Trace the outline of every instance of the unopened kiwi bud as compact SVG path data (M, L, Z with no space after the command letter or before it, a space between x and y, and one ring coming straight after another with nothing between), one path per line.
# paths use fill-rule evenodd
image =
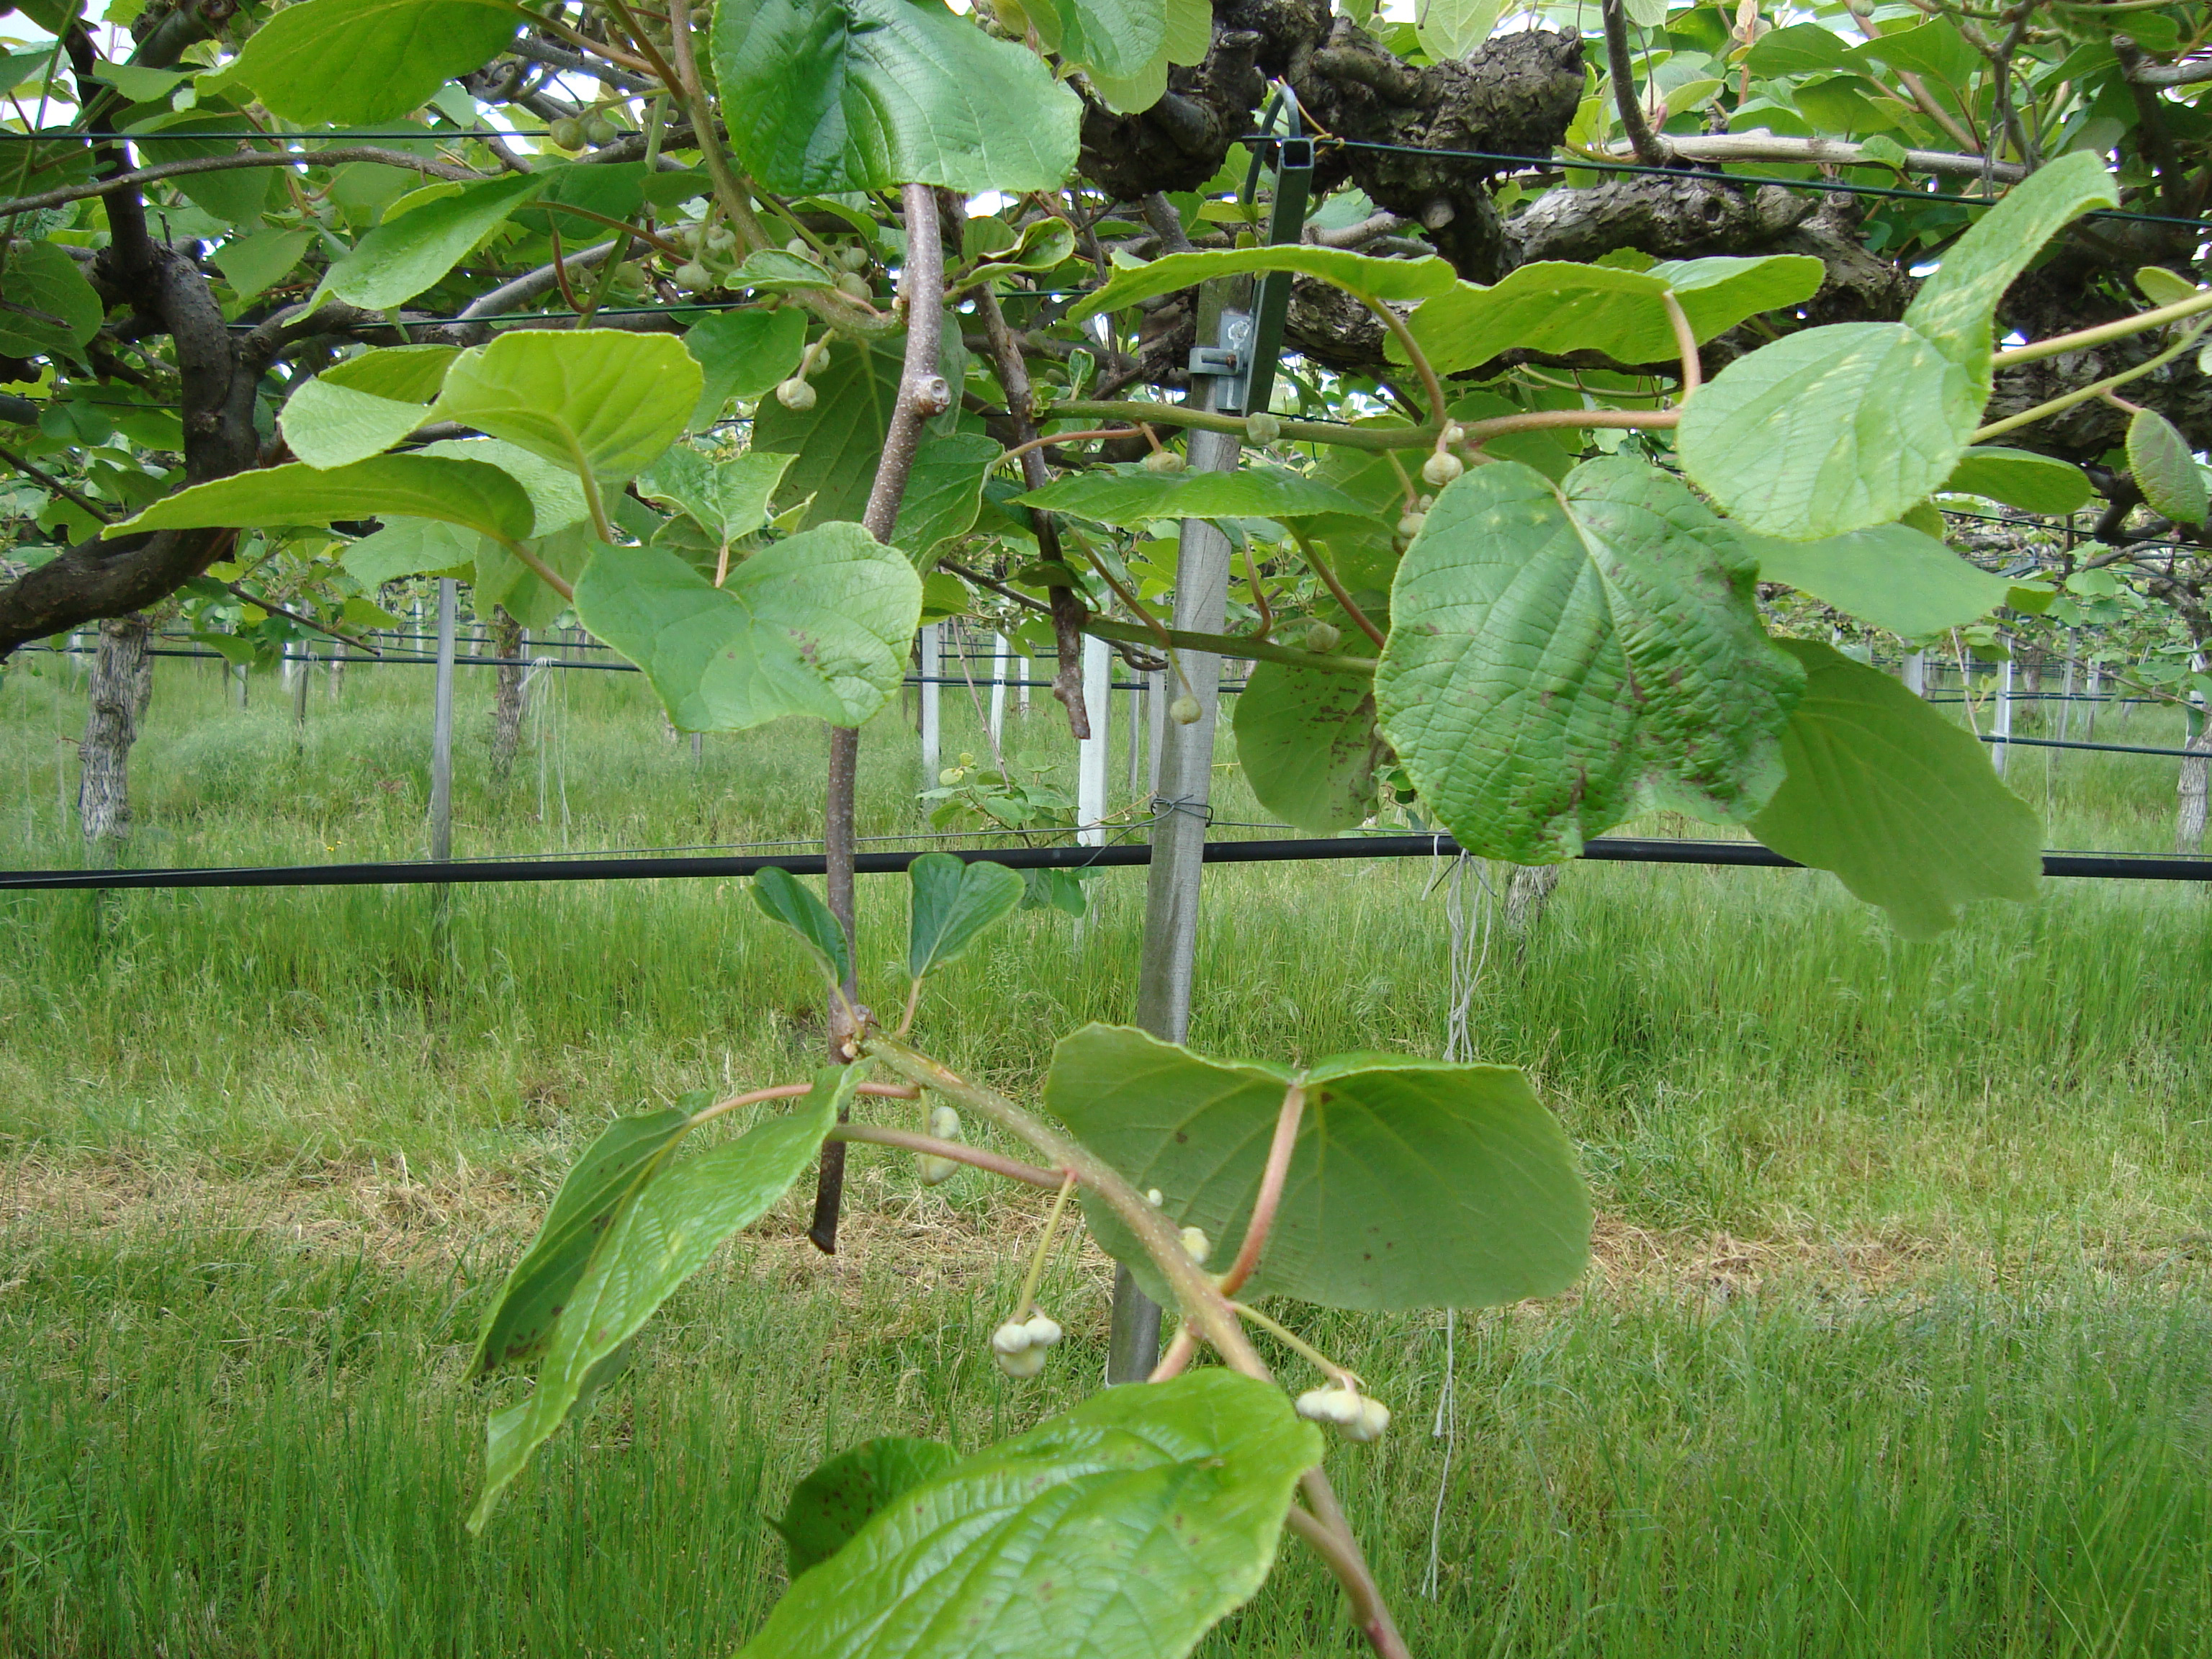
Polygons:
M1305 648L1316 652L1325 652L1334 649L1341 639L1340 631L1332 624L1316 620L1309 624L1305 635Z
M1142 464L1146 469L1157 472L1170 474L1182 471L1185 465L1184 458L1176 452L1164 448L1154 451L1146 456Z
M1029 1331L1030 1348L1038 1350L1048 1349L1060 1342L1063 1334L1060 1325L1042 1311L1033 1311L1024 1327Z
M695 259L680 265L673 274L672 279L678 288L689 292L696 292L713 286L714 278L707 268Z
M850 270L840 272L834 281L837 290L850 298L865 301L872 298L873 290L866 278Z
M615 141L619 131L614 125L602 117L593 116L583 123L584 136L587 143L593 147L604 146Z
M550 122L547 137L555 146L564 150L577 150L585 147L586 131L584 124L573 118L557 118Z
M1438 450L1429 456L1422 469L1422 475L1425 482L1441 488L1463 474L1465 465L1455 455L1446 450Z
M1176 697L1171 703L1168 711L1170 718L1179 725L1188 726L1195 723L1200 719L1202 712L1200 703L1194 695L1185 693Z
M1000 1356L1009 1356L1021 1353L1032 1346L1031 1334L1026 1323L1010 1320L1005 1322L994 1332L991 1340L993 1350Z
M780 383L776 389L776 399L786 408L797 412L805 411L815 406L818 397L815 390L805 380L794 377Z
M1181 1231L1181 1241L1183 1248L1193 1261L1202 1265L1211 1254L1211 1241L1202 1230L1194 1226L1187 1226Z
M839 261L848 271L859 272L866 270L872 263L872 256L866 246L856 243L842 246L838 251Z
M814 249L804 238L794 237L786 243L785 252L796 257L811 259L813 256Z
M1425 524L1425 514L1419 511L1409 511L1401 516L1396 530L1401 536L1411 538L1419 534Z
M1247 435L1252 443L1262 445L1272 443L1280 436L1280 421L1272 413L1263 411L1248 416L1246 422Z
M1007 1376L1018 1380L1034 1377L1042 1370L1046 1359L1046 1351L1041 1348L1029 1347L1014 1353L1000 1352L994 1356L999 1367Z

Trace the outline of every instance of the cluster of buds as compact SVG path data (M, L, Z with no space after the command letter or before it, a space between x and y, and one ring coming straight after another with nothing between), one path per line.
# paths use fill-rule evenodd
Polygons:
M807 378L827 362L831 337L826 334L805 349L794 374L776 386L775 395L783 406L796 412L803 412L814 407L818 396Z
M1377 1440L1388 1427L1391 1413L1380 1401L1361 1395L1355 1385L1348 1382L1306 1390L1297 1397L1295 1412L1305 1419L1330 1425L1345 1440L1364 1443Z
M1033 1311L1025 1321L1007 1321L994 1333L990 1344L998 1366L1007 1376L1021 1380L1035 1376L1042 1370L1047 1352L1060 1341L1063 1333L1060 1326L1041 1310Z
M1453 450L1466 436L1465 429L1455 422L1447 422L1440 432L1436 447L1423 466L1422 474L1425 482L1441 489L1464 473L1465 465Z

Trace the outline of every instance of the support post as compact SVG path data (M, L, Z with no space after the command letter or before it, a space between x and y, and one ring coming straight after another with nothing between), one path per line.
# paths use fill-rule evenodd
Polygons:
M921 767L924 789L937 787L941 763L940 690L938 681L941 676L940 623L928 623L920 629L921 643L919 647Z
M994 635L994 648L991 692L989 702L989 731L991 745L994 754L1001 750L1003 741L1008 656L1007 641L1003 634Z
M440 578L438 586L435 681L429 810L429 857L443 862L451 857L453 683L457 581L453 578Z
M1091 735L1079 741L1077 821L1079 842L1087 845L1103 845L1106 835L1101 821L1107 816L1111 738L1111 685L1113 654L1104 641L1086 635L1082 646L1083 699L1090 716Z
M1199 708L1199 720L1188 725L1163 721L1157 754L1147 895L1135 1024L1158 1038L1180 1043L1187 1037L1218 698L1219 659L1210 654L1178 651L1176 657ZM1176 629L1218 634L1224 628L1232 544L1207 520L1185 520L1182 524L1173 616ZM1108 1368L1108 1383L1143 1382L1158 1362L1160 1309L1143 1294L1125 1267L1117 1268ZM1189 471L1231 472L1237 466L1240 444L1229 434L1193 430L1188 441ZM1200 289L1198 339L1218 341L1222 313L1236 295L1230 283L1216 281ZM1190 399L1204 409L1213 408L1215 380L1196 379ZM1173 694L1180 686L1170 670L1161 692Z
M1927 694L1927 659L1925 652L1915 651L1905 655L1903 660L1902 681L1905 688L1915 696L1924 698Z
M1991 744L1993 766L2001 778L2007 775L2010 738L2013 731L2014 663L2008 658L2000 665L1992 732L1997 741Z

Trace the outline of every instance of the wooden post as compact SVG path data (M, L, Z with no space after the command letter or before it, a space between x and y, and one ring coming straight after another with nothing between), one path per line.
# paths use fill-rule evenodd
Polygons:
M1200 714L1194 723L1163 722L1158 754L1146 906L1135 1024L1158 1038L1180 1043L1187 1037L1218 697L1219 659L1183 650L1176 655ZM1225 535L1207 520L1187 520L1182 523L1173 621L1176 629L1218 634L1224 627L1232 546ZM1143 1382L1158 1362L1160 1310L1138 1289L1125 1267L1116 1275L1108 1370L1109 1383ZM1232 471L1237 465L1240 441L1228 434L1194 430L1188 439L1188 463L1190 471ZM1219 339L1221 314L1232 300L1231 284L1217 281L1201 288L1197 335L1202 342ZM1216 382L1207 377L1195 381L1190 399L1202 408L1212 408ZM1170 698L1181 694L1181 683L1170 670L1161 692Z
M440 578L438 586L435 684L434 688L433 744L429 805L429 857L434 860L447 860L451 855L452 783L452 747L457 581L453 578Z

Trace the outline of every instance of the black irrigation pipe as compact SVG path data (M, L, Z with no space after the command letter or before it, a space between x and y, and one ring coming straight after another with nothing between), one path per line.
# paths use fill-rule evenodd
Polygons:
M743 878L772 867L796 875L823 874L826 860L821 853L749 856L426 861L212 868L0 872L0 890L376 885L442 885L491 882ZM1209 842L1203 851L1206 863L1223 864L1456 856L1462 849L1448 835ZM1754 842L1607 837L1586 842L1582 856L1589 860L1786 869L1804 867ZM2043 872L2050 877L2212 882L2212 859L2045 852ZM1016 869L1083 870L1149 865L1149 845L951 850L965 862L994 862ZM858 854L854 864L858 873L898 873L923 854L919 850Z
M2078 741L1978 734L1981 742L2014 746L2030 746L2050 749L2081 750L2199 759L2207 759L2212 753L2207 750L2127 745Z

